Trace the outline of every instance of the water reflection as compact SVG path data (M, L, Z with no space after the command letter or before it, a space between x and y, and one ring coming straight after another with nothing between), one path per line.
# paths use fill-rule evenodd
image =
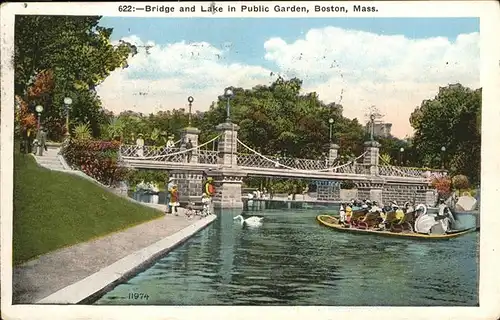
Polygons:
M214 223L152 266L129 281L118 286L99 300L96 304L214 305L437 305L477 305L477 246L479 235L474 233L448 241L438 242L427 242L337 233L317 224L314 217L323 210L297 209L285 210L274 207L243 213L247 216L254 215L265 216L262 228L252 229L243 228L232 219L241 212L222 212ZM143 292L149 295L149 300L128 300L129 292ZM474 217L461 216L460 221L467 226L474 225Z

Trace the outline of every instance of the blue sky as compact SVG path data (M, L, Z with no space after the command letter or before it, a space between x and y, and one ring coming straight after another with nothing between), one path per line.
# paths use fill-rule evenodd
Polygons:
M231 42L232 49L227 58L231 62L243 60L248 63L259 63L270 68L273 64L263 59L265 52L263 44L269 37L279 37L286 41L294 41L299 34L304 33L313 28L322 28L330 26L361 31L371 32L384 35L403 35L410 39L422 39L439 36L446 37L452 41L461 33L479 32L479 18L315 18L284 18L280 19L272 18L267 19L235 18L139 18L117 17L103 17L100 25L114 28L112 39L120 39L134 34L142 39L146 38L160 44L183 41L190 42L204 41L222 47Z
M479 18L257 18L150 18L102 17L100 25L113 28L112 40L124 39L139 44L153 41L156 49L147 54L143 52L129 61L130 67L122 73L113 86L110 80L102 86L101 95L109 97L109 101L117 101L118 95L113 96L112 91L149 90L151 99L148 106L137 106L142 100L131 104L133 99L122 99L123 108L150 108L152 112L165 108L184 107L182 99L187 89L200 98L200 110L206 109L224 87L234 85L246 87L258 84L267 84L270 72L298 76L304 80L304 90L316 91L325 102L340 102L345 106L345 116L361 117L362 109L369 104L380 105L384 113L390 113L388 121L397 122L401 119L404 124L394 123L393 128L401 135L411 132L407 119L413 108L426 98L432 98L433 93L440 86L456 82L474 85L479 81L478 65L479 57ZM196 60L188 56L192 44L204 42L209 46L191 54L201 57ZM338 70L326 70L330 64L320 60L322 55L338 64ZM171 102L166 107L165 98L166 94ZM297 60L302 53L309 58ZM338 96L341 89L344 94L343 100ZM388 97L381 101L380 96Z

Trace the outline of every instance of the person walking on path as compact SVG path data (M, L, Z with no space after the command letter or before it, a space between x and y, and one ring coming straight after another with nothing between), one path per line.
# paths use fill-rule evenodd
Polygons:
M43 156L43 151L45 150L46 152L47 148L46 143L47 134L44 130L43 126L40 126L40 128L37 134L36 141L37 139L38 154L39 156Z
M170 210L171 209L170 207L171 191L173 188L175 184L174 179L173 177L169 177L167 184L166 191L166 201L165 199L166 208L165 212L166 214L171 213Z
M177 216L178 215L178 211L177 208L180 204L179 203L178 187L176 183L174 181L173 184L169 190L170 196L169 206L172 208L172 212Z

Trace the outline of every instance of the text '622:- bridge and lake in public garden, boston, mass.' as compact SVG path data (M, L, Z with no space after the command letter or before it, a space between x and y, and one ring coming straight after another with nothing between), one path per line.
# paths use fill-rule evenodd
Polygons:
M15 16L15 116L13 246L13 304L192 305L456 306L478 306L478 272L481 128L481 93L478 69L478 19L403 19L390 34L384 34L384 23L326 19L259 19L258 27L249 19L151 19L72 16ZM247 40L212 38L228 24L243 31ZM406 88L377 84L380 78L363 75L367 69L394 79L405 79ZM375 48L396 45L406 58ZM416 75L424 68L431 70L424 85ZM341 45L347 39L359 39L359 48ZM436 37L449 38L442 48L433 45ZM427 48L425 59L412 54L418 48ZM427 34L422 25L435 26ZM374 52L369 60L361 52Z

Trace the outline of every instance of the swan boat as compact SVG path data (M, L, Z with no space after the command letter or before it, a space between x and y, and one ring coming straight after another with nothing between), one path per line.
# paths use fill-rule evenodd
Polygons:
M376 235L390 237L425 240L445 240L458 237L478 230L478 228L474 227L461 230L451 230L442 234L429 234L406 230L401 230L398 232L387 230L365 229L353 227L347 227L340 223L339 219L333 216L325 214L316 216L317 221L322 225L337 231L355 233L355 234Z

